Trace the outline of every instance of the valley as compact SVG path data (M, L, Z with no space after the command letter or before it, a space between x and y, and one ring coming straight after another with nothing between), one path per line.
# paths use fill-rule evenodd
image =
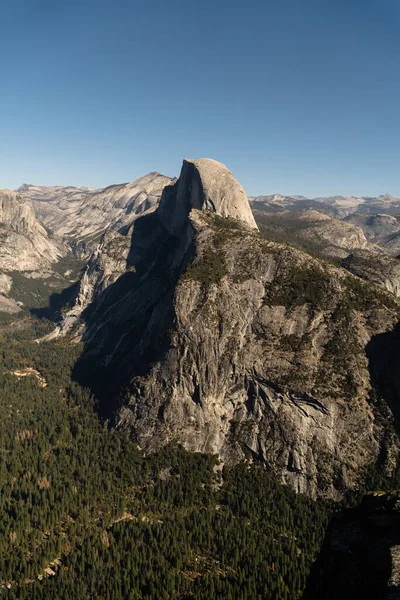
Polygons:
M399 452L400 385L396 366L400 356L398 336L400 284L396 246L397 200L387 195L377 198L317 198L266 196L248 199L242 187L223 164L210 159L184 160L178 179L152 173L128 184L114 185L101 190L24 185L15 192L1 191L0 296L1 477L0 598L33 598L198 599L312 599L332 581L329 550L337 521L362 509L363 494L380 489L387 493L400 487ZM389 573L391 551L391 538L385 551L382 573ZM389 577L379 582L381 592L388 585Z

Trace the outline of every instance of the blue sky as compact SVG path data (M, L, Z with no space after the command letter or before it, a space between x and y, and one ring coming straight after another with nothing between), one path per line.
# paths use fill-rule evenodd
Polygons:
M400 197L400 0L201 0L3 0L0 5L0 187L14 188L25 182L46 185L63 184L101 186L132 180L152 170L169 175L178 175L183 157L211 157L226 163L249 194L274 193L374 195L389 192Z

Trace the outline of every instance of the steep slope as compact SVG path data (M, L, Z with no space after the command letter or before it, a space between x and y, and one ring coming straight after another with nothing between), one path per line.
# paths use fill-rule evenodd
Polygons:
M128 427L139 444L150 451L174 439L190 450L217 453L229 464L253 456L273 466L284 480L300 491L337 497L347 489L358 486L385 446L392 448L385 468L390 471L396 458L396 446L389 427L390 417L378 421L370 397L373 392L369 370L375 354L367 357L366 348L371 338L392 329L398 318L398 305L390 296L335 267L295 249L263 239L257 231L239 185L235 187L224 166L205 159L201 161L185 161L178 182L164 190L158 211L135 221L124 273L110 286L92 295L92 303L81 315L86 350L75 371L75 377L92 386L101 400L101 410L119 427ZM228 198L233 198L231 217ZM215 189L208 183L217 180Z
M124 235L110 229L104 233L97 247L92 253L81 274L75 292L64 311L62 318L52 333L47 335L45 339L50 340L67 333L76 327L80 329L79 322L83 311L123 274L130 269L128 259L131 243L131 228Z
M14 280L18 273L22 273L27 279L49 278L53 273L51 266L67 254L67 248L58 240L50 236L44 227L37 221L33 208L30 203L14 192L7 190L0 190L0 312L18 312L20 308L13 299L13 287Z
M49 238L48 234L44 228L36 219L34 210L31 205L14 192L7 190L0 190L0 225L1 229L0 246L0 268L11 270L29 270L33 271L46 268L53 262L57 261L66 251L61 244Z
M115 230L120 231L128 228L137 216L151 210L158 203L163 189L167 184L171 183L171 179L157 173L151 173L130 183L114 185L98 190L93 190L89 188L57 187L43 187L24 184L18 191L23 197L31 201L38 217L54 234L69 242L77 251L85 253L87 245L91 249L95 247L104 231L110 227Z
M351 223L361 228L369 241L378 245L391 255L396 256L400 255L400 217L386 214L354 213L346 217L346 221Z
M397 222L394 217L383 215L361 215L355 213L344 220L340 220L314 210L294 210L271 213L253 209L255 217L261 232L267 237L272 240L291 244L317 256L333 259L337 262L342 259L340 265L361 278L379 285L392 293L396 296L400 296L400 262L387 254L386 248L372 242L382 242L382 236L376 235L367 227L356 226L358 222L383 220L386 224L385 230L389 229L393 224L387 224L386 219ZM387 239L393 236L387 235Z
M288 210L273 214L269 214L262 211L254 210L255 217L260 229L266 236L279 241L293 243L308 250L314 250L317 254L328 257L345 258L352 251L359 249L366 249L372 252L376 253L378 249L368 242L361 228L351 224L315 210Z
M47 338L49 339L66 332L75 325L84 309L102 292L130 267L128 257L130 253L131 240L133 225L126 227L119 233L110 228L103 236L98 246L91 256L80 280L72 308L66 314L59 327ZM247 202L244 190L237 183L228 169L222 169L221 164L210 159L194 161L185 160L180 182L190 180L192 200L199 209L202 201L204 210L212 209L223 216L231 211L237 219L256 229L256 223ZM163 197L158 213L159 218L155 222L161 221L170 234L179 233L192 207L187 204L188 199L185 184L181 184L171 187ZM145 245L153 241L152 232L145 230L142 241ZM170 204L170 194L176 194L176 203Z
M352 273L363 279L367 280L382 286L397 297L400 297L400 261L383 253L372 253L366 250L356 250L345 258L342 262L342 266Z

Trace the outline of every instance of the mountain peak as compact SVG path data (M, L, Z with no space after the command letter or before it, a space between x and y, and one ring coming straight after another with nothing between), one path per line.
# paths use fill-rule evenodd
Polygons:
M225 165L213 159L202 158L196 160L184 159L179 179L174 185L165 187L160 203L159 214L163 224L170 232L177 233L184 224L191 210L196 209L204 211L211 211L220 216L233 218L240 221L253 229L257 228L245 191Z

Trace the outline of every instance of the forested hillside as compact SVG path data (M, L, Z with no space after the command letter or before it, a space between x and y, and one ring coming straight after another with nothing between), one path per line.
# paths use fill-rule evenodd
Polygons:
M131 599L214 598L234 599L299 598L314 559L321 545L331 509L324 501L315 502L280 485L269 469L246 463L231 469L222 469L215 457L189 453L178 447L168 446L158 454L146 456L121 432L109 431L99 422L95 409L95 401L87 391L71 380L71 369L82 348L65 340L38 345L34 340L48 331L47 323L26 319L2 325L0 332L0 396L2 419L0 425L0 504L1 508L0 545L0 597L13 598L79 599L96 598Z

